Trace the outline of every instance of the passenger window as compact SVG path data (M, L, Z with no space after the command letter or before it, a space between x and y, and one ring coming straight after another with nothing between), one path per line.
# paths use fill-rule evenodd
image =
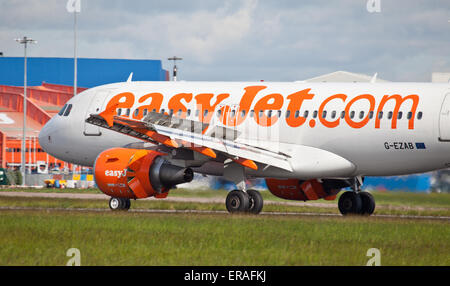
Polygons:
M353 119L355 115L355 111L351 111L350 114L350 118Z
M208 113L208 112L207 108L204 112L203 117L206 117Z
M254 117L254 110L251 110L250 115L250 117Z
M388 119L392 119L393 113L391 110L388 114Z
M420 120L421 120L423 115L422 112L419 112L417 116L417 119Z
M164 114L165 113L165 109L161 109L161 114Z
M241 117L244 117L246 113L246 110L242 110L241 113Z
M231 118L234 118L236 113L235 109L234 111L233 109L231 113ZM206 116L206 115L207 114L203 115ZM205 111L207 111L206 109Z
M382 119L383 115L383 113L381 110L378 115L378 118L381 119Z
M322 116L322 118L326 118L327 112L328 111L323 111Z
M191 110L189 108L187 111L187 117L189 117L191 113Z
M67 106L67 104L65 104L62 109L58 112L58 115L62 116L63 115L65 110Z
M400 112L402 111L398 112L398 117L396 118L401 119L402 117L402 112Z
M129 117L130 113L130 108L127 108L126 111L126 116Z
M134 113L135 118L137 115L138 117L139 112L139 109L136 109Z
M412 112L408 112L407 117L407 119L411 119L412 117Z
M364 113L366 112L362 111L361 111L359 115L359 119L363 119L364 117Z
M315 110L313 113L313 118L316 118L318 114L317 110L316 112Z
M331 114L331 118L334 119L336 116L336 111L333 110Z
M117 111L117 115L120 116L122 112L122 110L120 107Z
M299 110L297 110L294 115L295 118L298 118L299 116Z
M219 109L217 111L217 117L219 118L221 115L221 111L223 110Z
M72 104L69 104L66 109L64 113L64 116L68 116L70 113L72 108Z
M342 111L341 114L341 119L344 119L345 117L345 111Z
M268 118L272 117L272 110L269 110L268 113L267 117L270 117Z
M302 117L307 118L309 114L309 111L307 110L304 111L304 116Z
M144 109L143 112L143 116L145 117L148 113L148 109Z
M281 118L282 112L281 110L278 110L278 117Z
M290 110L287 110L286 113L286 117L287 119L290 115Z
M372 119L374 114L374 111L370 111L369 114L369 119Z

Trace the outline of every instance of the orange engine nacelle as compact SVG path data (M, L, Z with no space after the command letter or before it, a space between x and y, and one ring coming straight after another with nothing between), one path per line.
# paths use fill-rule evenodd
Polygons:
M112 148L102 152L97 158L94 165L94 172L96 184L102 192L112 197L131 198L144 198L153 196L158 197L165 197L170 189L174 186L181 183L190 182L193 177L193 171L189 168L184 168L173 165L162 158L164 154L156 151L150 150L119 148Z
M340 191L340 187L336 189L331 187L326 184L321 183L315 179L303 181L296 179L266 179L266 183L270 192L274 195L281 198L291 200L301 200L305 201L310 200L316 200L322 198L326 200L333 200L336 198L336 194Z

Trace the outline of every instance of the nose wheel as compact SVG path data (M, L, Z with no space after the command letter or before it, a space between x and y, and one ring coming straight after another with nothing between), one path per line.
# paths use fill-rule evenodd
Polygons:
M109 204L110 209L114 211L119 210L123 210L127 211L130 208L131 204L130 199L126 198L119 198L111 197Z
M263 207L263 199L259 191L253 190L247 190L246 192L239 190L233 190L227 195L226 202L226 207L229 213L249 213L256 214L260 213Z

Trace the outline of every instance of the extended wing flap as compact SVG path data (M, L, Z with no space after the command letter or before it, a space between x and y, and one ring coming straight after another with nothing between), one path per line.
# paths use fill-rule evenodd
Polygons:
M195 145L207 147L237 158L244 158L268 165L271 165L285 170L292 171L292 168L286 155L279 154L233 141L204 135L202 134L195 134L183 131L160 126L153 126L158 133L171 137L171 138L183 140Z
M93 114L85 121L89 123L157 144L160 143L174 148L183 147L189 148L212 158L216 158L216 152L220 152L242 165L253 169L257 168L256 164L252 161L277 167L285 170L292 171L292 167L288 160L288 156L235 141L239 134L236 130L224 127L216 126L209 128L209 124L187 119L172 117L168 115L154 112L150 112L143 120L138 120L117 116L112 117L107 113L108 117L104 118L102 113L98 114Z

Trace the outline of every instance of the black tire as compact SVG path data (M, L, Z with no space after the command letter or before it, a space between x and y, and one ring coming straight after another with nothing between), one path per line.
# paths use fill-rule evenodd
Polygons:
M116 211L121 209L123 204L122 201L122 199L118 198L111 197L109 201L109 206L111 210Z
M349 214L356 214L360 213L362 206L362 202L361 197L358 193L350 191L347 191L340 196L338 204L339 211L344 215Z
M245 192L237 190L234 190L228 193L226 200L226 207L228 211L228 212L232 213L245 212L249 209L249 196Z
M360 213L364 215L369 215L373 214L376 205L375 204L375 200L373 196L370 193L366 192L360 192L359 194L361 198L362 204L361 210Z
M121 199L123 200L123 210L129 210L129 209L131 205L130 199L126 198Z
M259 192L255 190L249 190L248 189L247 194L249 198L249 207L248 212L254 214L259 214L261 211L263 207L263 199L260 193L261 192Z

